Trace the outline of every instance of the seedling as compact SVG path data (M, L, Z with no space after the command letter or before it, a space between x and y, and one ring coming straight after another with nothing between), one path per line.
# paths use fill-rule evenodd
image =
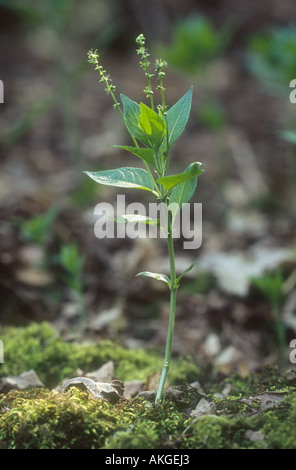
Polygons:
M257 277L252 278L252 282L261 292L268 301L271 307L272 312L274 319L275 329L277 337L281 361L282 365L286 362L285 353L286 346L285 343L285 326L281 318L281 309L283 304L284 298L284 292L283 288L284 282L281 272L277 272L274 274L266 273L264 276L255 278Z
M291 80L296 78L296 65L295 61L296 47L296 25L290 25L290 26L274 28L272 31L253 35L251 36L248 47L248 64L252 73L260 80L265 89L277 94L286 96L289 91L289 85Z
M177 215L183 204L188 202L194 194L198 177L203 171L200 162L195 162L189 165L182 174L170 174L170 151L173 145L183 132L189 117L192 98L192 86L187 92L176 104L169 108L166 103L166 98L164 84L165 70L167 63L161 59L156 60L153 74L150 69L149 54L145 46L146 39L142 33L137 37L136 42L138 46L137 53L140 57L140 65L144 72L148 83L144 91L150 106L142 102L137 103L121 93L121 104L115 96L116 87L112 83L110 77L99 63L99 56L97 51L89 51L88 58L100 75L100 82L105 84L107 94L110 94L114 102L114 108L118 110L126 128L130 135L133 142L133 146L114 146L132 153L141 159L145 168L126 167L115 169L95 172L85 171L87 175L100 184L124 188L137 188L149 192L161 202L166 211L166 226L161 228L167 232L167 240L170 268L170 275L145 271L136 275L147 276L166 283L170 291L170 312L164 362L159 385L156 396L156 404L162 399L165 384L170 365L176 305L177 291L182 277L194 267L196 261L187 268L178 278L176 272L173 236L173 228ZM152 220L148 217L138 216L134 214L126 214L123 218L127 221L151 224L160 223L159 220ZM160 93L160 104L156 106L154 98L153 83L156 78L157 89Z
M78 248L76 244L71 244L62 246L59 256L59 260L61 265L66 272L64 279L74 293L79 307L81 322L85 322L85 311L83 299L83 291L82 274L84 263L84 258L79 252Z
M293 130L284 130L280 132L280 137L291 145L288 146L287 171L287 177L289 178L290 182L291 205L295 204L295 192L296 170L296 151L295 153L296 147L296 132Z
M20 225L21 229L21 233L24 239L30 242L37 244L45 250L46 245L48 238L51 226L53 222L57 215L57 208L51 208L46 212L40 215L34 216L27 220L21 222Z

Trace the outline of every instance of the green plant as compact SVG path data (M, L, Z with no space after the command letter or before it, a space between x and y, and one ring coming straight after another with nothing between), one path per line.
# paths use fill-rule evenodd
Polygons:
M294 145L296 145L296 131L292 130L285 130L280 133L280 134L283 139L290 143Z
M65 281L74 292L79 306L80 317L82 322L86 321L85 320L85 310L83 298L83 289L82 276L85 259L79 252L77 245L73 243L69 245L63 245L60 252L59 257L60 263L66 272L66 276L64 276Z
M280 137L288 143L287 156L287 177L290 181L290 193L289 197L291 197L290 202L292 207L294 206L293 202L295 199L295 191L296 169L296 134L295 130L286 129L280 132ZM291 124L290 122L289 126L290 128Z
M290 81L296 78L296 65L295 61L296 47L296 25L275 28L268 32L251 35L247 49L248 65L251 71L260 81L267 90L282 95L287 95L289 88Z
M99 56L97 51L89 51L88 56L89 62L93 64L100 74L100 82L105 84L107 93L111 95L114 102L114 108L118 110L123 121L132 139L134 146L115 146L118 148L126 150L140 158L144 162L145 169L130 167L94 172L86 171L87 175L98 183L111 186L126 188L136 188L148 191L161 201L166 217L166 226L161 228L166 231L170 266L170 277L164 274L146 272L142 272L137 275L147 276L165 282L170 290L170 314L164 363L156 399L156 403L161 400L166 379L170 365L172 341L173 335L177 293L181 278L193 267L195 263L188 267L178 278L176 272L173 236L173 226L179 211L184 203L188 202L194 193L198 177L203 171L199 162L192 163L181 174L169 174L170 156L170 150L173 144L180 136L184 130L190 114L192 95L192 86L188 91L175 105L170 108L166 104L164 83L166 62L161 59L156 60L153 74L150 70L149 54L145 46L145 38L142 34L135 40L139 47L137 52L141 59L140 64L145 73L148 83L144 91L145 95L149 99L150 107L142 102L139 104L121 93L122 109L114 94L116 89L107 73L99 63ZM123 216L126 222L131 221L135 223L160 224L159 220L133 214L128 214ZM161 98L161 104L155 106L152 81L155 77Z
M188 74L194 74L205 69L209 62L221 54L225 49L229 42L231 35L231 29L227 26L218 30L215 26L209 19L202 15L194 15L187 18L179 20L173 27L173 39L171 45L162 47L161 51L164 57L176 68Z
M283 287L284 281L282 275L283 274L279 271L273 274L267 273L261 277L253 277L252 282L262 293L267 299L271 307L274 319L275 325L275 329L277 337L281 361L282 365L284 365L286 361L285 354L286 347L285 342L285 326L281 318L281 310L285 296L284 297Z
M290 145L287 146L286 165L286 172L288 197L290 202L290 207L295 205L295 182L296 174L295 151L292 145L296 143L295 132L291 129L295 128L295 110L292 96L294 93L293 84L296 77L296 64L295 60L296 48L296 24L289 24L291 25L278 27L266 32L255 34L251 36L247 47L247 65L250 71L259 82L266 93L270 94L282 99L282 110L277 122L275 124L277 128L282 127L290 130L284 130L279 133Z
M27 220L21 221L19 223L21 230L22 237L27 241L34 243L40 246L45 249L51 227L53 222L57 215L57 208L51 208L42 214L34 216Z
M158 47L160 54L178 71L185 74L193 80L199 90L199 101L197 111L195 114L199 125L201 124L206 130L212 134L213 151L216 161L216 182L217 186L221 186L225 177L229 172L227 160L227 141L225 132L227 120L227 112L218 94L217 89L214 85L217 80L217 69L215 63L222 55L228 46L233 35L233 26L229 23L218 28L207 16L195 14L185 18L180 19L173 25L172 32L172 39L170 44L160 44Z

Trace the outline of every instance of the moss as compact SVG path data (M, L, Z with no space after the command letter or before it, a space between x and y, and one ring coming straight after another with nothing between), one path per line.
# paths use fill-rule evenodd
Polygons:
M231 385L231 394L238 397L244 395L249 395L266 391L273 391L285 388L286 384L285 377L281 373L277 366L266 366L261 370L248 375L246 377L242 377L238 372L234 372L228 377L224 378L221 382L221 391L227 383ZM208 391L215 393L217 392L217 384L213 383L213 388L208 387Z
M14 448L71 449L79 448L132 449L151 449L159 446L164 447L175 442L176 436L180 435L186 422L182 414L177 411L170 400L159 406L153 405L140 399L130 400L124 400L117 405L112 405L102 400L93 400L88 393L72 387L68 392L61 394L44 389L36 389L24 392L12 391L0 398L0 448Z
M276 449L296 449L296 429L295 425L296 419L296 400L295 391L289 394L278 409L260 416L256 424L260 427L269 448Z
M149 375L161 370L163 360L163 356L152 350L134 349L128 349L108 340L101 341L97 344L91 343L82 344L65 342L49 324L45 322L38 324L34 323L26 327L8 327L0 330L0 337L4 344L5 362L0 365L0 377L11 375L17 375L31 368L35 370L44 384L49 387L55 386L65 378L75 376L78 368L88 371L94 370L108 361L112 360L117 364L116 375L120 380L146 380ZM195 380L199 372L198 368L190 358L177 358L172 364L170 377L171 383Z
M0 397L0 448L22 448L73 449L77 448L118 449L162 449L166 448L195 449L245 449L268 448L291 449L296 447L295 421L296 417L296 399L294 391L289 393L279 406L267 412L251 416L247 416L243 407L235 413L232 408L221 411L216 415L206 415L199 418L189 417L189 409L180 411L174 400L167 395L161 405L154 405L140 398L129 400L122 400L116 405L112 405L102 400L95 400L88 393L72 387L68 392L61 394L45 389L36 389L24 392L14 391ZM259 432L264 438L253 441L247 436L246 431Z
M106 449L152 449L156 447L159 442L159 439L157 429L157 424L149 422L142 422L135 425L131 425L128 429L124 430L120 430L115 433L111 438L107 438L106 442L103 448Z
M128 413L132 417L130 426L125 429L120 429L111 437L107 438L104 448L109 449L144 449L167 448L175 448L180 446L184 438L182 434L188 422L188 418L178 411L175 402L170 398L166 397L164 401L161 405L157 405L138 399L126 403L122 410L124 414ZM135 407L137 402L137 410Z
M98 448L103 444L106 437L110 435L124 419L123 415L119 415L114 407L103 400L94 400L85 392L73 388L68 392L63 394L41 389L24 392L15 391L3 396L0 402L1 413L0 418L0 447L5 448L31 448L52 449L75 448Z
M180 401L176 398L178 394L166 395L161 405L154 405L141 398L122 400L115 406L101 400L95 400L86 392L73 388L62 395L44 388L24 391L13 391L5 395L0 395L0 448L72 448L141 449L169 448L192 449L227 449L280 448L287 449L296 447L296 404L295 389L288 384L276 368L267 368L244 379L237 374L222 380L220 376L211 378L212 383L207 384L207 400L215 401L218 413L197 418L189 416L200 398L199 392L183 383L199 378L199 369L190 358L178 358L172 361L171 381L180 384L177 388L184 392ZM117 364L116 375L123 380L145 378L161 368L163 358L153 351L129 350L110 341L102 341L98 344L80 344L64 342L50 325L43 323L38 325L34 324L26 328L7 328L1 331L0 336L4 343L5 361L1 366L1 375L16 375L32 367L49 388L65 377L74 376L78 367L88 370L98 367L111 359ZM278 391L283 389L289 393L274 408L263 413L259 410L255 415L250 415L250 408L239 399L264 391ZM231 383L231 394L222 399L217 396L227 383ZM247 431L259 432L263 439L251 440Z
M189 444L196 448L218 449L223 448L229 448L230 446L228 442L230 438L232 426L233 426L232 421L224 417L220 417L213 415L207 415L199 418L193 425L191 431L192 435L188 441L187 445Z

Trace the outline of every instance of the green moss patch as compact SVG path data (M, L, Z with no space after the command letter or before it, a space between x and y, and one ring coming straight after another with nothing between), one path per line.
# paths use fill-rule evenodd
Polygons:
M229 410L220 415L205 415L198 418L190 417L188 409L180 411L171 397L166 396L161 405L154 405L141 398L130 400L121 400L118 404L113 405L103 400L93 399L87 392L74 388L61 394L45 389L38 389L23 391L12 391L5 395L0 395L0 448L85 449L216 449L271 449L276 448L291 449L295 448L296 436L295 426L296 412L296 399L295 392L290 392L280 406L255 416L247 416L243 408L235 414Z
M110 341L102 341L97 344L82 344L65 342L48 323L30 325L25 328L4 328L0 335L4 345L5 361L1 366L1 376L16 375L33 368L47 387L0 394L0 448L89 449L254 449L296 449L296 399L295 388L276 368L266 368L262 372L243 378L235 374L223 380L214 374L203 375L191 358L177 358L173 364L171 378L179 392L175 394L166 393L162 404L155 405L143 398L123 399L114 405L102 400L95 399L86 391L71 387L65 394L50 389L66 377L75 377L77 367L87 371L93 370L112 359L116 364L116 374L120 380L146 379L149 374L159 371L163 360L155 351L129 350ZM211 414L191 414L202 397L213 405ZM205 386L206 393L200 393L195 388L183 384L199 379ZM263 409L264 399L275 397L275 401L269 408ZM231 387L230 393L220 399L221 390L227 386ZM210 376L212 382L206 380Z
M0 330L0 337L4 344L5 362L0 365L0 377L19 374L33 368L44 384L49 387L54 387L64 379L74 377L77 373L78 368L89 372L96 369L112 359L116 365L116 376L121 380L147 380L148 376L161 370L163 359L162 355L153 350L133 349L128 349L108 340L99 341L98 344L92 343L76 343L64 341L57 333L50 324L45 322L40 324L35 324L25 327L7 327ZM189 358L178 358L172 361L170 379L172 383L179 383L196 380L199 372L197 365Z
M73 387L69 392L63 394L41 389L23 392L15 391L2 396L0 403L1 412L0 417L1 426L0 435L0 448L38 448L45 449L90 448L101 447L108 436L115 431L123 419L110 404L103 400L94 400L87 393Z

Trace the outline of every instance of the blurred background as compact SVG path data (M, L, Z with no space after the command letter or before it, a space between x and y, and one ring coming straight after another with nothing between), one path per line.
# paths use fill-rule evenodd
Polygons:
M169 273L165 242L146 239L96 239L94 233L94 207L100 202L115 203L118 191L97 185L82 172L138 165L137 159L109 145L131 143L120 118L92 66L86 62L89 48L98 49L101 63L111 76L118 96L121 92L136 101L144 100L145 77L138 64L135 39L141 33L145 34L152 61L160 56L169 63L166 76L167 102L173 105L193 84L194 92L191 116L185 132L173 148L171 168L180 173L193 161L203 162L205 171L199 178L196 193L192 201L203 204L203 243L199 250L183 250L183 240L176 240L177 266L180 273L198 257L199 265L185 278L179 293L173 352L197 355L227 373L233 369L245 374L264 364L285 364L288 360L289 343L296 335L295 209L296 205L296 104L291 101L291 80L296 79L296 6L293 0L254 2L247 0L182 0L26 0L0 0L0 77L4 86L4 102L0 104L0 326L50 321L67 340L111 338L129 347L164 347L168 315L168 290L162 283L134 276L141 270ZM127 202L150 202L149 197L140 191L124 192Z

